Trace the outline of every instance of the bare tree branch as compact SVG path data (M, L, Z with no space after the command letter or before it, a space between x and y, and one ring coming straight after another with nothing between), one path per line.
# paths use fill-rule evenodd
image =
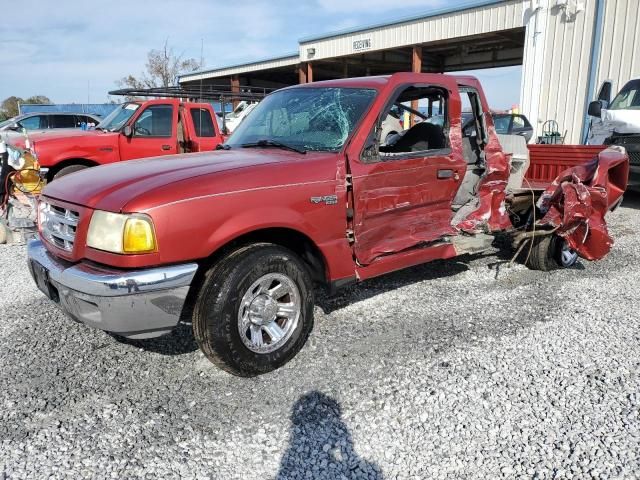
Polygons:
M138 77L131 75L122 78L116 82L121 88L134 88L139 89L174 86L178 76L184 73L192 72L202 68L202 63L193 58L185 58L183 53L177 54L169 44L167 38L161 50L152 49L147 55L146 70Z

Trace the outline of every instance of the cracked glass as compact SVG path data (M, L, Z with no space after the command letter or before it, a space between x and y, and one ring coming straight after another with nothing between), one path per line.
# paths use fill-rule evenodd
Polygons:
M376 94L376 90L356 88L307 87L288 89L276 92L266 97L245 119L226 143L230 148L264 141L275 141L309 151L339 151L343 146L370 105Z

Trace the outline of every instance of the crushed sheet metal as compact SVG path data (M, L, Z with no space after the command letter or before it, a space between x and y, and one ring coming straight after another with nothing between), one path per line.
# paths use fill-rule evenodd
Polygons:
M486 170L477 187L477 195L479 200L478 207L454 226L461 231L471 234L504 230L510 228L512 225L504 204L505 198L505 191L510 173L510 156L503 152L494 129L489 136L490 140L485 149Z
M573 249L582 257L588 260L597 260L603 258L610 250L614 242L609 234L604 217L609 210L620 198L624 191L628 174L628 158L620 149L606 149L589 163L571 168L561 173L545 191L538 202L538 207L545 216L538 222L539 226L557 228L556 233L565 238L569 245Z

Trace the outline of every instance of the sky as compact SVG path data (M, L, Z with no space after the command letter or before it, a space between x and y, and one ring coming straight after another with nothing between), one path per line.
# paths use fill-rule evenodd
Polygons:
M235 0L113 0L105 1L75 0L21 0L3 2L2 17L11 20L0 23L0 100L12 95L26 98L33 95L45 95L57 103L100 103L108 100L107 91L117 88L116 81L129 74L138 75L143 71L148 50L162 48L166 40L180 54L198 59L203 53L205 69L297 52L299 38L350 28L384 22L428 12L432 8L465 4L470 0ZM506 108L518 102L520 86L520 66L471 72L482 80L492 108Z

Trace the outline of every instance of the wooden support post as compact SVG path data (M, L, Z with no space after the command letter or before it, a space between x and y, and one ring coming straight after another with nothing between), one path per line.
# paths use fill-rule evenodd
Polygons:
M232 75L231 78L231 89L232 95L240 93L240 80L238 75ZM235 109L240 101L237 99L233 99L232 103L233 109Z
M299 84L303 84L307 83L307 64L305 63L300 63L297 68L298 74L298 78Z
M308 83L312 83L313 81L313 67L311 62L307 63L307 81Z
M423 51L421 46L414 46L412 50L412 66L411 71L414 73L421 73L422 69ZM417 99L411 102L411 109L417 110L419 106ZM410 120L410 124L411 126L415 125L416 121L416 116L411 113Z
M417 73L421 73L422 69L423 50L421 46L414 46L412 50L412 72Z

